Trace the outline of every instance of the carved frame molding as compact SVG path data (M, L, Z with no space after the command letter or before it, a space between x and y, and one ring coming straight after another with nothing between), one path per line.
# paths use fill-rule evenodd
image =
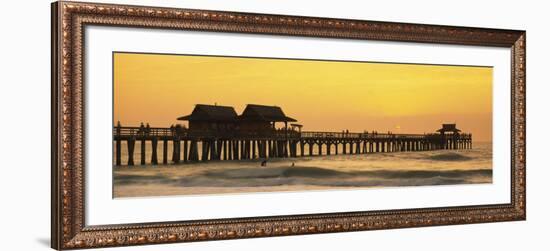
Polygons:
M524 31L369 21L228 12L71 2L54 2L52 6L52 216L52 247L56 249L69 249L226 239L337 232L475 223L526 220L525 146L526 120L525 98L526 70L526 35ZM84 126L83 63L84 29L85 25L98 25L169 29L303 36L326 38L358 39L507 47L512 51L511 70L512 92L511 203L507 204L356 212L340 212L321 214L186 221L95 226L85 226L84 181Z

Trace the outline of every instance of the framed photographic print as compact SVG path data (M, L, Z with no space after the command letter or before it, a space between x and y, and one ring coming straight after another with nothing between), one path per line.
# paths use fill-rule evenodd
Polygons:
M525 31L244 13L56 1L52 8L52 248L69 249L368 230L522 220L526 219L525 148Z

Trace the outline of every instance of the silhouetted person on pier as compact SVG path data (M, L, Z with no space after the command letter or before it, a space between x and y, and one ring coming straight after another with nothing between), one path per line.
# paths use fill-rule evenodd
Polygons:
M146 124L145 133L148 134L152 131L151 130L149 123Z
M140 127L138 133L140 134L144 134L145 132L145 127L143 123L144 122L141 122Z

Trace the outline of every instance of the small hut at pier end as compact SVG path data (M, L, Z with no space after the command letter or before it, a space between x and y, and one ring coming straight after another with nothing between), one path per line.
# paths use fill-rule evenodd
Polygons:
M233 107L227 106L210 105L202 104L197 104L190 115L188 115L177 118L178 120L187 121L189 125L188 127L190 133L195 133L214 134L232 132L236 128L238 115Z
M285 115L285 114L281 108L277 106L269 106L253 104L248 104L242 113L239 117L239 126L241 132L250 133L254 133L260 135L267 135L274 132L276 129L276 123L280 122L284 123L284 130L287 131L288 129L288 122L294 122L298 121Z
M439 132L441 134L457 134L461 132L462 131L457 128L456 129L456 124L442 124L442 128L441 128L436 131Z
M457 149L457 145L459 141L461 129L460 131L457 127L456 129L456 124L442 124L442 128L441 128L436 131L440 133L441 147L441 148L446 149Z

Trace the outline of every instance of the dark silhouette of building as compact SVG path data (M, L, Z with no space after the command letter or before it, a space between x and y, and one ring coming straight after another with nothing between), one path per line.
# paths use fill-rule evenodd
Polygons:
M441 128L436 131L442 134L446 134L448 133L453 134L457 134L462 131L460 130L457 127L456 129L456 124L442 124L442 128Z
M461 129L460 131L457 127L456 129L456 124L442 124L442 128L441 128L436 131L440 133L440 135L441 147L445 149L457 149L458 147ZM471 140L471 135L470 138Z
M274 131L277 122L282 122L285 126L285 130L289 129L288 128L288 122L294 122L298 121L285 115L285 114L280 107L276 106L269 106L253 104L248 104L242 113L239 117L239 123L240 131L245 132L254 132L260 134L264 134L269 133Z
M177 118L179 120L188 121L189 126L189 132L227 132L235 130L238 120L237 122L238 115L233 107L213 105L197 104L194 109L190 115L184 116Z

